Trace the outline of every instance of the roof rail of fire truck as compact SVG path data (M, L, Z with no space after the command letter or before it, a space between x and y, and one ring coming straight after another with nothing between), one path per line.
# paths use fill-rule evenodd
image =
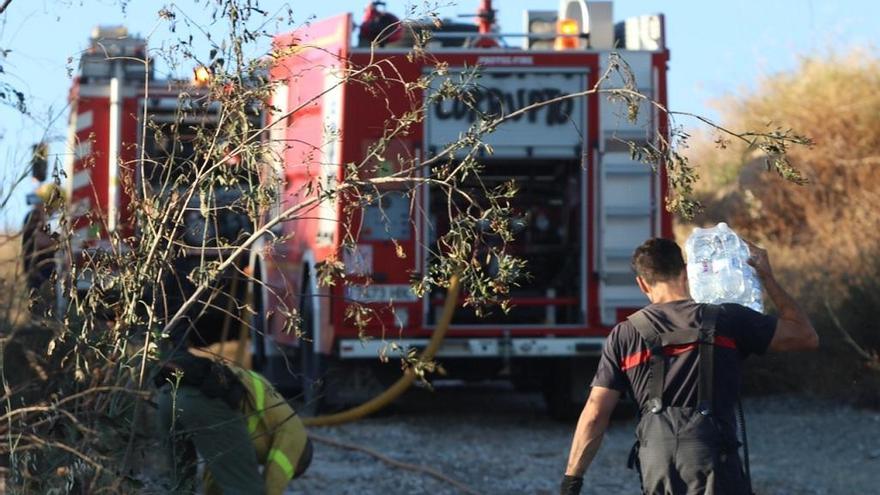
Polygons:
M628 50L659 51L666 50L663 14L637 16L615 23L613 19L612 1L561 0L559 10L528 10L523 13L523 31L510 33L498 31L494 24L489 28L445 19L438 27L428 21L404 21L403 36L384 44L377 48L389 50L407 48L413 40L414 31L427 30L432 31L429 47L433 50L447 51L465 48L541 50L594 50ZM481 20L485 18L486 5L482 5L478 14L474 16ZM512 46L505 41L509 39L522 40L521 46Z

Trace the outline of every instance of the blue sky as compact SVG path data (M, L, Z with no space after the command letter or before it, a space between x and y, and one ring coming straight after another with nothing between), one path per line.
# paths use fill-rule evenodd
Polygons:
M667 44L671 52L669 83L670 107L674 110L693 112L713 117L720 115L711 103L723 95L748 90L765 75L793 68L801 56L860 47L880 47L880 2L864 0L803 0L677 1L617 0L614 4L615 21L635 15L663 12L666 16ZM166 0L13 0L7 12L0 16L0 48L13 50L1 61L5 80L25 91L33 117L23 117L6 108L0 108L0 185L6 192L10 177L23 169L29 159L30 145L46 135L51 139L63 136L66 120L66 98L70 83L68 68L75 68L76 54L85 47L92 26L99 24L124 24L133 32L150 37L153 48L170 39L166 26L157 20L157 11L165 4L176 3L196 19L204 18L206 0ZM262 5L272 12L290 4L297 22L350 10L359 21L365 0L322 0L317 2L262 0ZM555 9L559 0L495 0L502 31L522 32L522 12L526 9ZM26 180L0 215L0 227L17 225L25 211L24 194L34 187ZM439 9L442 18L475 12L478 0L435 0L429 3L451 5ZM425 1L388 0L388 10L403 16L407 5L419 8ZM52 146L52 152L62 152L61 142Z

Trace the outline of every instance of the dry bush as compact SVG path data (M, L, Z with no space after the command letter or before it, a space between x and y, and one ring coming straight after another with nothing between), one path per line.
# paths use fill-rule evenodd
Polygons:
M707 208L695 222L705 224L724 220L746 235L768 247L779 277L813 317L823 340L822 356L773 359L781 367L792 372L785 380L799 388L805 384L820 392L832 391L845 394L854 391L847 384L866 382L861 391L877 386L867 368L877 368L876 353L880 346L877 329L880 295L878 288L880 241L880 212L875 208L880 196L880 96L875 92L880 83L880 59L868 52L854 51L848 54L804 59L796 70L768 77L752 93L728 99L722 104L725 109L724 125L745 128L764 125L806 132L814 141L813 147L792 149L788 157L809 182L802 186L785 185L781 177L760 173L765 166L763 154L738 143L719 147L716 138L703 134L689 152L703 179L698 195ZM850 334L860 350L845 340L841 328ZM834 366L811 364L831 359ZM771 365L772 376L779 377ZM873 402L878 398L862 397Z

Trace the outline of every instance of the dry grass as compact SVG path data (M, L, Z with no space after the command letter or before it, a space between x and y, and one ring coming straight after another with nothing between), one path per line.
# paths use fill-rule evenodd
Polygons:
M23 323L26 317L26 292L20 255L21 247L20 236L16 234L2 234L0 238L0 331L5 331Z

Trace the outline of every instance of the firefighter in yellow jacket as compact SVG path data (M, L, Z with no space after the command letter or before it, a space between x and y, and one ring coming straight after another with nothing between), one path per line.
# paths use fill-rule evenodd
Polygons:
M195 477L195 450L206 463L204 485L207 494L240 495L281 495L290 481L303 473L311 461L312 447L301 419L278 392L259 374L182 351L166 357L154 381L159 388L158 401L160 428L168 434L168 445L175 468L172 491L176 493L194 493ZM265 467L261 476L259 465Z

